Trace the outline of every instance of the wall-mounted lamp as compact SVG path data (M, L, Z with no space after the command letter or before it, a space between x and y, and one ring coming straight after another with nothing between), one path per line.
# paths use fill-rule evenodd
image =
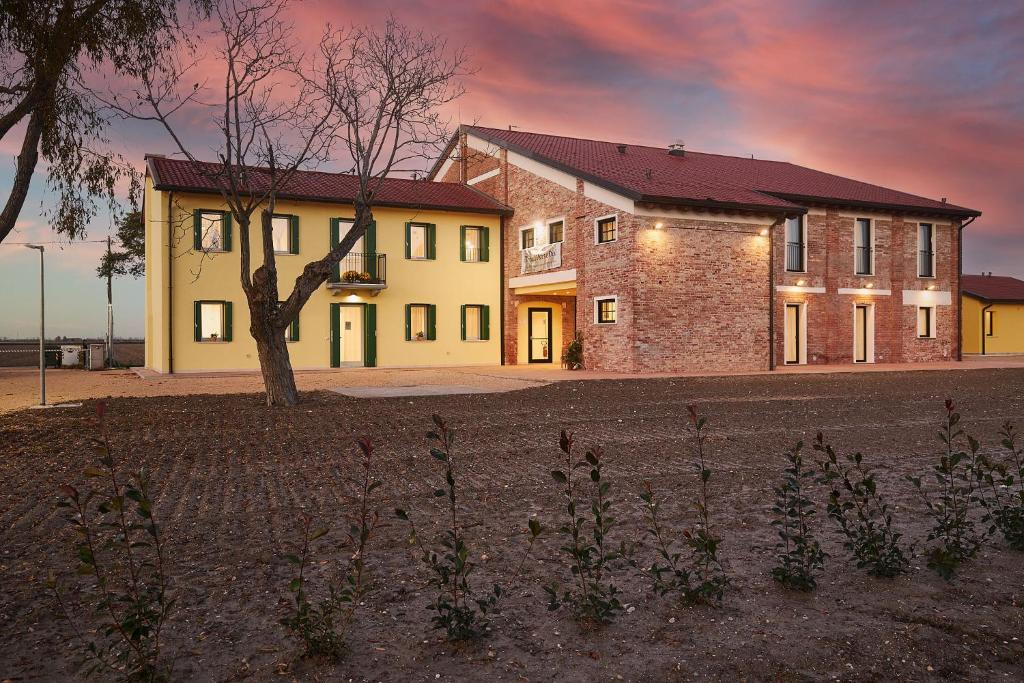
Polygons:
M874 283L873 283L870 282L865 284L865 288L870 289L874 287Z
M803 286L806 284L806 280L802 279L801 279L796 282L797 286Z
M769 231L768 230L767 228L764 228L759 231L760 236L767 236Z
M664 226L663 222L658 222L654 224L654 229L659 230L661 230Z
M933 284L928 286L925 288L929 291L932 291L936 289L936 285Z

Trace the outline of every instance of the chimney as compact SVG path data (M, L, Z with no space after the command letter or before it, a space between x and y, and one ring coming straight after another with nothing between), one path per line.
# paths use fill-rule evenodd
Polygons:
M668 153L673 156L685 156L685 146L682 140L678 140L668 145Z
M945 204L947 203L947 199L946 197L942 197L941 199L941 203Z
M621 154L625 154L627 147L625 144L620 144L618 145L617 146L618 152Z

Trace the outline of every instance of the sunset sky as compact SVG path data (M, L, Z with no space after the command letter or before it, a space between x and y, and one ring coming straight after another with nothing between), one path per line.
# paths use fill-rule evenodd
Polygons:
M438 1L383 2L310 0L292 8L298 32L314 41L327 20L338 26L381 22L388 11L410 26L444 34L453 45L465 45L476 73L464 81L468 92L452 109L453 124L461 121L540 132L661 146L680 138L693 150L785 160L978 209L985 214L965 232L965 272L991 271L1024 278L1024 238L1019 220L1024 214L1024 2L657 2L653 0L464 2ZM104 328L105 290L94 274L101 245L48 246L47 322L49 335L99 335ZM32 336L38 327L38 255L22 247L0 246L0 336ZM111 134L115 147L141 164L143 153L174 151L161 131L141 124L119 124ZM143 328L142 281L123 280L116 288L119 334L140 335ZM6 241L53 240L39 211L49 200L39 173L17 231ZM13 153L21 141L10 135L0 145L0 197L5 197L13 172ZM206 151L213 138L200 117L183 129ZM93 224L88 237L98 239L108 235L109 219L104 215Z

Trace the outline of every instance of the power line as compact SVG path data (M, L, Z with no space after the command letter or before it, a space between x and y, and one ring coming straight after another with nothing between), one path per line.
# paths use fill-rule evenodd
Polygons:
M69 242L55 241L41 241L19 242L4 242L0 243L0 246L15 246L38 245L55 245L70 246L85 243L106 243L106 238L102 239L90 240L77 240Z

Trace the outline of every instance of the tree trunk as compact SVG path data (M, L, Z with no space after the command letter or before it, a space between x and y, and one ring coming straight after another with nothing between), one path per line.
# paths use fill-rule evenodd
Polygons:
M283 329L264 328L266 334L257 331L255 322L252 331L256 343L259 360L266 391L267 406L293 406L298 404L299 399Z

